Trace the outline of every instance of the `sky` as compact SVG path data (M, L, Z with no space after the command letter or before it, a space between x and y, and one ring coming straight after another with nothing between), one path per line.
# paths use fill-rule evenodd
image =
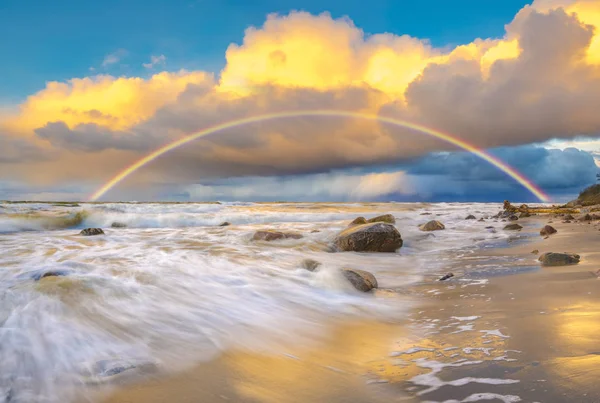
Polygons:
M597 181L600 127L600 2L596 0L553 0L485 2L467 1L334 0L108 1L103 2L6 0L0 3L0 29L2 62L0 66L0 200L85 200L126 167L164 145L213 125L264 114L304 110L337 110L395 118L447 133L502 160L557 202L572 198L584 187ZM497 167L455 146L411 130L357 118L302 117L242 125L186 144L145 165L103 195L101 200L295 200L500 201L505 199L535 202L537 197Z

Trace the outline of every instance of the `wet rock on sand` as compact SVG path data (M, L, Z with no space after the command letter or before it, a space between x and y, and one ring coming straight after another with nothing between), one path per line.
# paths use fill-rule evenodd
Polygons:
M453 277L454 277L454 274L453 273L449 273L445 275L438 279L438 281L444 281Z
M382 222L391 224L395 224L396 222L395 217L391 214L384 214L386 215L377 216L366 221L369 223Z
M385 223L371 223L351 227L341 232L334 241L335 246L342 251L371 252L393 252L402 246L403 242L401 235L393 225Z
M268 230L264 230L260 231L257 231L253 236L252 240L272 241L282 239L286 239L290 238L295 239L299 239L303 237L301 234L293 233L286 233L278 231Z
M445 228L444 224L436 220L433 220L419 226L420 231L429 231L444 230Z
M549 252L541 255L538 259L543 266L556 266L571 265L579 263L581 257L577 254L569 253L561 253Z
M557 230L553 227L549 225L545 225L540 231L540 235L543 236L551 235L552 234L557 233Z
M70 274L70 272L66 270L48 270L50 271L38 272L34 273L32 277L33 280L38 281L44 278L49 277L53 277L66 276Z
M346 278L356 289L360 291L367 292L373 289L378 287L377 281L374 275L366 271L346 268L342 269L343 274Z
M113 222L111 225L112 228L125 228L128 226L124 223L118 222Z
M464 219L467 220L475 220L476 218L475 216L470 214L471 215L469 215Z
M221 227L229 226L232 225L228 222L224 222L219 225Z
M83 229L80 233L80 235L87 236L103 235L104 233L104 231L100 228L85 228L87 229Z
M305 269L311 271L315 271L321 264L321 263L315 260L311 259L305 259L301 262L301 266Z
M509 224L504 227L504 230L521 230L523 227L521 225L514 223L513 224Z

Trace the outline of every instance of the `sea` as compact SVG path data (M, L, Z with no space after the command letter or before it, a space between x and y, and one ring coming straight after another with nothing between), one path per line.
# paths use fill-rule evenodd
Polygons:
M485 278L523 263L508 259L477 259L477 252L489 248L502 248L527 239L527 229L517 234L502 230L502 224L489 219L503 208L497 203L262 203L233 202L195 203L36 203L5 202L0 204L0 402L68 402L133 369L156 367L164 373L176 373L211 360L234 348L281 354L289 343L308 346L323 337L332 321L368 319L401 325L420 302L408 289L436 280L451 271L457 276L472 273L469 284L480 284ZM333 246L334 237L358 216L370 218L392 213L405 244L394 253L337 252ZM339 270L345 268L365 270L376 276L380 290L367 293L356 291ZM302 234L302 238L267 242L251 240L256 231L266 229ZM433 219L442 221L446 230L424 233L417 226ZM103 228L104 236L81 236L80 230L90 227ZM314 273L302 267L303 259L314 259L322 264ZM464 219L472 213L477 219Z

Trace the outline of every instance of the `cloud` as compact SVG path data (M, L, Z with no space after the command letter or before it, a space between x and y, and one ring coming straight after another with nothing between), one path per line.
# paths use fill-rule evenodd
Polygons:
M165 56L161 54L162 55L156 56L152 55L151 58L150 63L143 63L143 67L148 68L146 69L151 69L158 65L164 65L166 62L166 58Z
M115 64L122 60L122 59L128 55L128 51L124 49L118 49L118 50L112 53L105 56L102 63L102 67L107 67L111 65Z
M215 124L251 116L301 109L335 109L393 116L443 130L483 148L545 142L550 139L600 135L600 47L600 5L595 1L537 1L523 8L507 26L503 38L483 38L452 48L436 48L424 39L388 34L365 35L349 18L333 19L329 14L313 15L302 12L268 16L263 26L248 28L241 43L230 45L226 52L226 64L216 81L210 73L199 71L161 72L149 78L98 76L72 79L64 83L52 82L21 104L18 111L0 120L11 135L66 156L44 166L44 173L64 182L79 174L65 168L75 157L86 161L95 168L87 173L91 181L109 177L156 147ZM167 178L181 184L198 182L198 178L218 178L228 176L253 176L300 175L404 161L439 151L455 151L455 147L414 132L364 120L312 117L263 122L235 128L189 144L158 159L131 180L152 183L154 178ZM550 188L560 180L553 174L550 182L530 171L534 178ZM541 165L551 157L539 160L533 151L521 156ZM146 68L158 67L166 59L153 55ZM543 165L548 172L553 166Z
M330 200L339 201L360 201L381 199L394 194L413 194L412 185L406 176L402 171L362 174L346 172L335 172L323 174L304 175L287 177L268 177L231 178L209 185L195 185L187 187L182 191L192 200L240 200L273 201L284 199L295 201Z

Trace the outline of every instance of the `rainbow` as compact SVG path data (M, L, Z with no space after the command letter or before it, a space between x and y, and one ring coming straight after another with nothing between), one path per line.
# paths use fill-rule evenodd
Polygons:
M331 117L354 118L376 121L413 130L417 132L431 136L456 146L469 152L486 161L505 173L528 190L542 202L547 202L551 199L532 182L513 168L487 152L452 135L417 124L384 116L359 112L332 110L301 110L299 111L280 112L249 117L212 126L167 144L137 161L117 174L90 196L89 201L95 201L104 196L107 192L137 170L164 154L199 138L225 130L249 124L278 119L300 117Z

